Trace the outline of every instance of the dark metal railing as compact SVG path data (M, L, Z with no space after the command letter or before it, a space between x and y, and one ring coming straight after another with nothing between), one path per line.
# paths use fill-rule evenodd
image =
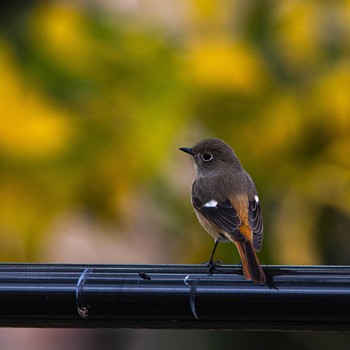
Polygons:
M0 264L0 327L92 327L175 329L238 329L261 330L350 330L350 266L264 266L269 285L256 285L243 279L240 266L221 266L209 277L205 267L194 265L78 265L56 264Z

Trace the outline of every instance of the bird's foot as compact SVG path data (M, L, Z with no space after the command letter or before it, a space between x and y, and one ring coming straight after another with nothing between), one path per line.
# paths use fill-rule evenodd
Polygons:
M202 265L208 268L208 274L209 276L213 274L214 270L219 266L223 264L224 263L220 260L219 260L215 262L214 261L204 262L203 261Z

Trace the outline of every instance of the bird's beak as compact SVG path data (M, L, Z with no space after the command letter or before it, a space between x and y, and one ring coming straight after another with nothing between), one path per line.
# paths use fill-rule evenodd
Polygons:
M192 148L191 148L182 147L178 149L193 156L194 154Z

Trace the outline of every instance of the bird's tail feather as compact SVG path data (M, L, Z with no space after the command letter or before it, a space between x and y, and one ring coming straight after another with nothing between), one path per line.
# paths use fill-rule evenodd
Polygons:
M264 272L260 264L257 256L252 246L251 242L246 241L244 242L238 242L236 243L241 259L242 263L243 273L246 279L252 280L256 284L262 284L266 283L266 277Z

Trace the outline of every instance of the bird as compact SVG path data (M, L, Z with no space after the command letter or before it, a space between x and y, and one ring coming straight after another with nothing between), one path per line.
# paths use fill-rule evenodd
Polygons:
M214 246L208 264L208 275L212 274L216 266L214 255L219 242L232 242L237 247L240 257L244 277L256 284L266 284L266 277L256 254L261 248L263 240L263 217L257 190L251 177L244 169L234 151L228 144L218 138L210 138L198 142L192 147L181 147L180 150L192 156L196 173L191 190L191 202L200 224L214 239Z

